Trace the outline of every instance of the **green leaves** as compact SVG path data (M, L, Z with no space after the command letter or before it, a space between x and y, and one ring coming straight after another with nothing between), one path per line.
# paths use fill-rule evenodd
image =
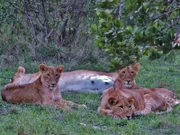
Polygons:
M98 7L106 9L109 8L113 8L115 6L119 3L119 0L99 0L97 4L97 8Z
M142 0L144 1L136 0L125 0L127 1L119 0L100 0L97 5L96 13L99 19L99 25L92 25L92 29L96 35L96 42L98 47L105 50L110 58L110 68L116 69L136 62L144 55L148 55L151 59L158 58L164 53L168 53L172 48L171 44L174 38L174 34L176 31L175 27L178 26L178 16L180 13L180 4L175 1L171 3L163 1ZM124 5L122 9L120 9L120 5ZM120 16L121 19L118 18L119 14Z

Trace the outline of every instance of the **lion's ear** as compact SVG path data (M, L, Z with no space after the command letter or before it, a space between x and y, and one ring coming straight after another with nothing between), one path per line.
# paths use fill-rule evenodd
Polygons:
M135 98L131 96L131 97L128 98L128 102L131 104L134 104L135 100Z
M40 64L39 67L40 71L42 71L42 72L47 70L49 68L44 64Z
M25 74L25 68L21 66L19 66L17 72L18 73Z
M57 71L60 72L62 72L64 70L64 66L63 65L59 65L61 66L57 67Z
M138 63L137 62L134 66L134 70L137 72L138 72L140 68L140 64Z
M118 100L114 97L110 97L108 100L109 105L113 106L117 104L118 102Z

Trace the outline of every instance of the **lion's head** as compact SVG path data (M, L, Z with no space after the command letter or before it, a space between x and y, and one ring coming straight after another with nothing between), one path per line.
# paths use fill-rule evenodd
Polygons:
M135 66L130 65L126 67L119 70L118 71L118 79L120 82L122 86L120 87L125 88L132 88L135 84L136 86L135 79L136 75L137 75L140 68L140 64L138 63L134 65Z
M57 84L61 75L62 72L64 68L64 66L62 65L58 67L51 66L47 66L44 64L40 64L39 69L40 67L41 76L41 80L43 84L47 86L50 90L55 90L57 86Z
M115 96L109 97L108 102L110 110L112 110L112 112L114 116L122 119L126 119L130 120L131 119L134 112L135 112L134 99L135 101L134 97L124 98L126 97L121 96L117 95L119 96L113 97Z

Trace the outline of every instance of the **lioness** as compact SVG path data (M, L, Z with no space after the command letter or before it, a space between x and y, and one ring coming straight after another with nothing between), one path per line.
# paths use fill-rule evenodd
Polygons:
M84 107L84 105L80 105L72 102L61 99L58 101L57 102L53 101L53 90L56 90L59 79L64 68L62 65L56 68L57 67L51 66L47 66L43 64L40 64L39 68L40 72L39 73L38 72L39 76L36 80L31 83L28 84L16 85L9 87L5 87L2 92L1 95L3 100L10 103L24 103L35 104L39 104L43 106L49 105L57 107L63 109L71 110L73 106L74 107ZM18 73L24 73L19 70L20 72Z
M63 72L60 79L58 83L59 89L55 93L57 99L59 94L60 96L60 92L71 91L80 92L84 92L101 93L106 89L112 87L114 83L114 81L117 77L118 76L117 73L110 73L100 72L85 70L74 70L76 71L64 72ZM25 74L25 70L24 67L19 67L17 72L13 78L12 76L10 83L5 86L6 87L10 87L14 85L25 84L30 83L34 81L38 78L40 74L39 72L32 74Z

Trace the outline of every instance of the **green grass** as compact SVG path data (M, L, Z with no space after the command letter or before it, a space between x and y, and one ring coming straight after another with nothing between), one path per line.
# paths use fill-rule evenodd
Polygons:
M14 105L3 102L0 98L0 134L5 135L14 135L18 134L27 135L95 135L93 134L102 135L157 135L180 135L180 105L175 107L172 112L159 115L151 114L144 116L140 116L128 121L129 120L119 120L97 114L97 109L100 104L101 95L92 94L84 93L63 93L62 95L65 99L73 101L79 103L84 103L88 106L86 110L81 109L72 112L64 111L50 107L41 107L38 105L26 105L22 104L18 105ZM152 61L148 60L147 57L143 57L140 62L141 64L141 68L136 80L137 80L137 84L146 87L165 87L174 91L180 100L180 85L179 81L180 73L180 58L179 51L176 51L174 57L169 57L170 54L159 59ZM15 73L17 67L12 67L14 68L4 69L0 74L2 76L6 78L1 78L1 85L7 83L9 78Z

